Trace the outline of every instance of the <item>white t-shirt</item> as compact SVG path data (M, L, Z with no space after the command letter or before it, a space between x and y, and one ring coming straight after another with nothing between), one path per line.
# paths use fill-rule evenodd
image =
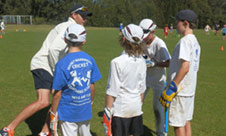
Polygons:
M153 40L151 44L147 49L149 55L147 56L152 60L159 62L165 62L171 58L165 43L164 41L156 36L154 40ZM158 66L151 68L147 68L147 74L146 81L147 87L155 89L160 89L160 90L164 89L164 83L166 79L166 68L162 67L156 67Z
M116 98L113 104L113 116L128 118L138 116L142 114L143 114L142 109L142 104L140 94L144 93L146 89L145 81L146 73L146 65L145 61L142 56L138 57L127 56L129 55L125 53L118 57L114 58L111 62L110 70L107 87L106 91L107 92L105 93Z
M185 76L178 86L179 91L181 91L177 94L180 96L191 96L195 95L196 86L197 80L197 74L199 67L200 57L201 49L199 44L194 34L189 34L185 36L177 43L177 44L174 50L170 64L168 74L168 84L174 79L179 70L181 66L181 59L189 62L189 71Z
M5 29L5 25L3 21L1 23L1 29L4 30Z
M74 23L76 23L70 16L67 22L60 23L51 30L43 43L43 44L41 48L33 57L31 61L31 70L39 69L43 69L47 71L52 75L53 75L55 67L55 64L67 53L68 49L66 44L64 40L64 35L66 28L70 25Z

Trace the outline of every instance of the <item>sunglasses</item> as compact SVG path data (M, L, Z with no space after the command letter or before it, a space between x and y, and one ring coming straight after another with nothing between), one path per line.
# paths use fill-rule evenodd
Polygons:
M150 32L151 31L147 29L143 29L144 34L145 34Z
M87 11L87 7L83 6L79 8L72 12L82 11L85 12Z

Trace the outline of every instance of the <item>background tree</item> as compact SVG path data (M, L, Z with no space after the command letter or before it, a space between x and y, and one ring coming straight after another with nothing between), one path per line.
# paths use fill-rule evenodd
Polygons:
M93 16L87 21L87 25L101 27L118 27L120 23L126 24L133 23L138 24L142 18L151 18L160 28L165 26L165 24L176 24L175 16L178 11L184 9L190 9L194 10L197 14L197 27L203 29L206 24L208 24L212 26L216 23L220 23L221 26L226 23L226 0L0 0L0 15L33 15L34 19L33 23L40 24L46 23L55 24L67 20L68 16L70 15L69 11L74 5L78 3L83 4L87 6L89 10L93 12Z

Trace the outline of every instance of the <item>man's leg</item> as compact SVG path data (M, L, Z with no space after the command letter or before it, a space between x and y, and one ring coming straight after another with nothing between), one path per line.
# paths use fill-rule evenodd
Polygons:
M49 98L50 90L46 89L38 89L37 92L37 97L38 97L36 101L30 104L23 109L16 117L8 126L7 128L13 130L23 121L34 114L35 113L40 110L48 106L49 106Z
M159 97L160 95L163 91L164 90L153 89L153 108L155 116L155 124L157 136L164 136L164 112L163 107L159 101Z

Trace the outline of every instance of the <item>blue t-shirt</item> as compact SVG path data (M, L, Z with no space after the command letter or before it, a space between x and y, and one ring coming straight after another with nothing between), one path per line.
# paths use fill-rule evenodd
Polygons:
M226 28L225 26L222 30L222 33L226 33Z
M62 93L60 101L58 106L58 110L59 120L61 120L71 122L79 122L89 120L92 118L91 105L91 96L90 85L95 82L101 78L101 75L96 64L94 59L86 53L82 51L79 52L69 53L56 64L53 83L53 89L56 90L62 90Z

